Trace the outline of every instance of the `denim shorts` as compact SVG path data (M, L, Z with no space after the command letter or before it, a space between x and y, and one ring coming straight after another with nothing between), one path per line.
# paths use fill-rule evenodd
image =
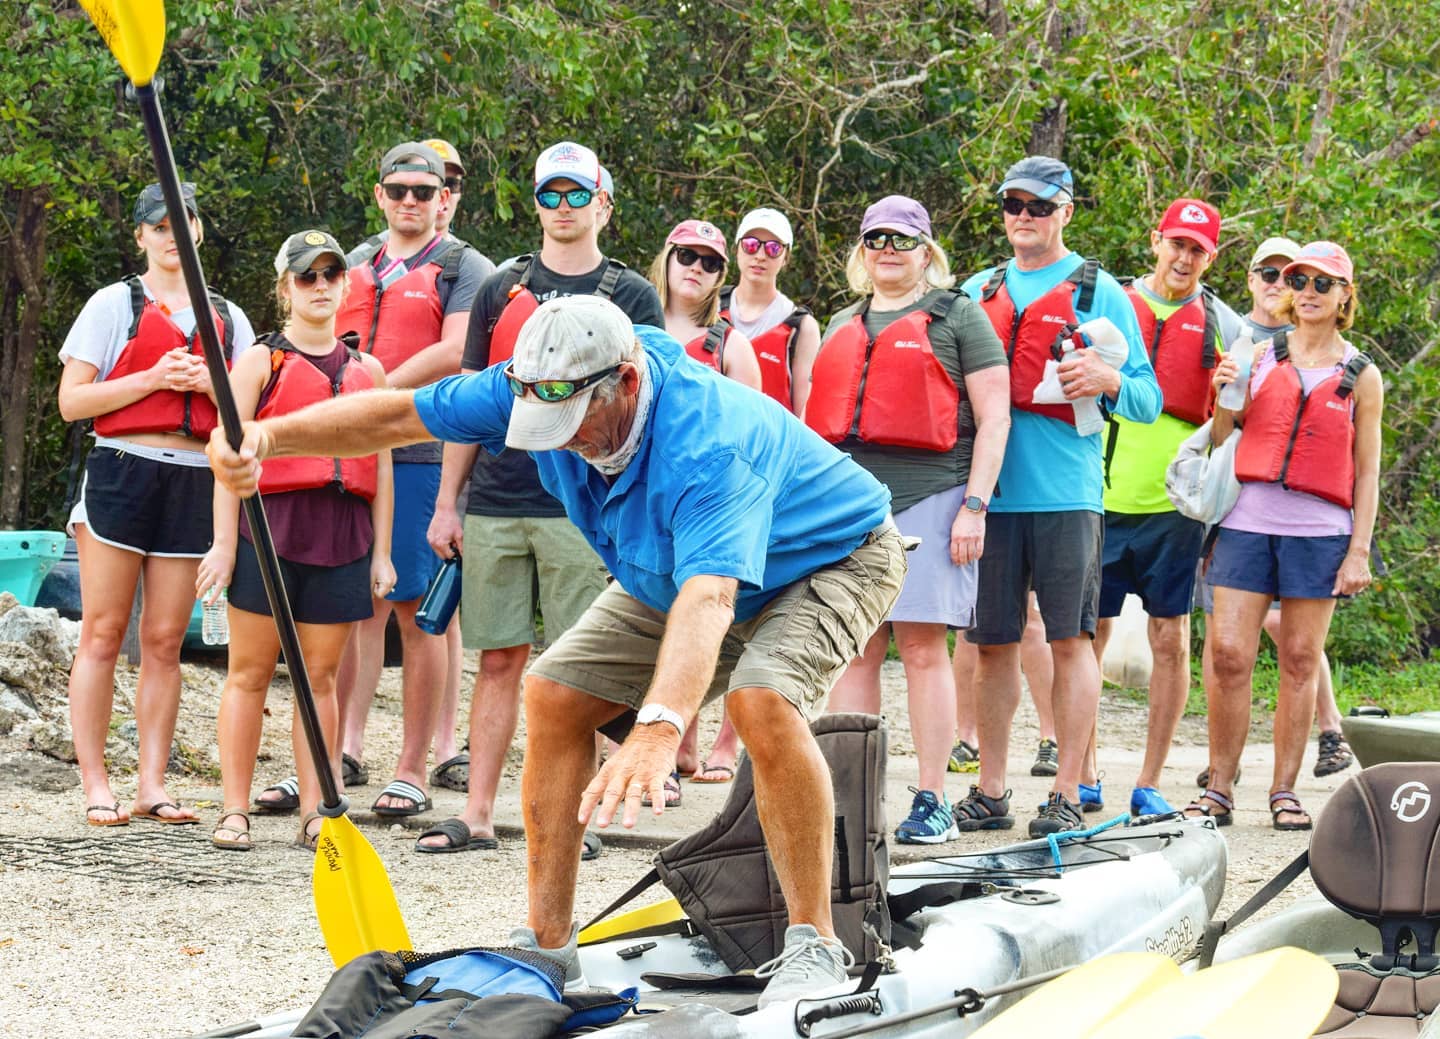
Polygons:
M1204 539L1204 524L1172 512L1141 515L1106 513L1099 617L1107 618L1119 616L1126 594L1133 593L1139 595L1149 616L1166 618L1188 615L1192 607L1195 574Z
M1213 585L1260 593L1283 599L1320 599L1337 597L1332 594L1335 578L1349 548L1350 535L1310 537L1260 534L1221 528L1217 539L1208 576Z

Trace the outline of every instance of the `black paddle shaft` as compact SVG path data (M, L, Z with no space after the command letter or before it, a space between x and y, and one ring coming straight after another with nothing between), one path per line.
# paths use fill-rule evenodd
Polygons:
M187 219L176 218L186 212L176 166L154 82L134 88L166 205L219 414L229 445L238 451L242 440L242 428L207 293L203 270ZM278 557L259 494L241 501L249 524L265 589L295 692L297 707L321 787L324 815L337 818L348 808L335 784L290 603L285 592Z

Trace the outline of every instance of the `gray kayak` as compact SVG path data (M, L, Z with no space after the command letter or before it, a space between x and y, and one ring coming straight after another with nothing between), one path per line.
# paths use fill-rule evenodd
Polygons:
M1364 714L1342 718L1342 731L1362 767L1388 762L1413 762L1440 761L1440 711L1428 711L1405 715Z

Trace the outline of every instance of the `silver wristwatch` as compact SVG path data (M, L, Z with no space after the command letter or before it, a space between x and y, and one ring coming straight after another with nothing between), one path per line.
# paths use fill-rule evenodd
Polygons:
M683 739L686 728L685 721L679 713L663 705L652 703L641 706L636 717L636 725L647 725L662 722L668 723L674 727Z

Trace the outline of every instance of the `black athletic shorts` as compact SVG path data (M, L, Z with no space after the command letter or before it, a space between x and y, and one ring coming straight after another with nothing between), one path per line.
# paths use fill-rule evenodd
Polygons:
M1102 514L1078 509L1074 511L1022 513L988 513L984 551L980 560L975 626L965 633L969 642L985 645L1019 643L1026 624L1030 591L1034 589L1049 642L1095 633L1101 578L1101 560L1104 525Z
M213 478L209 467L182 465L97 444L87 458L82 493L85 523L92 536L107 544L146 555L200 558L212 545L212 512Z
M367 619L374 615L370 587L370 552L364 556L351 563L335 566L318 566L279 560L280 571L294 619L300 624L338 624ZM266 616L271 615L256 551L251 542L242 536L238 541L235 565L227 595L230 603L239 609Z

